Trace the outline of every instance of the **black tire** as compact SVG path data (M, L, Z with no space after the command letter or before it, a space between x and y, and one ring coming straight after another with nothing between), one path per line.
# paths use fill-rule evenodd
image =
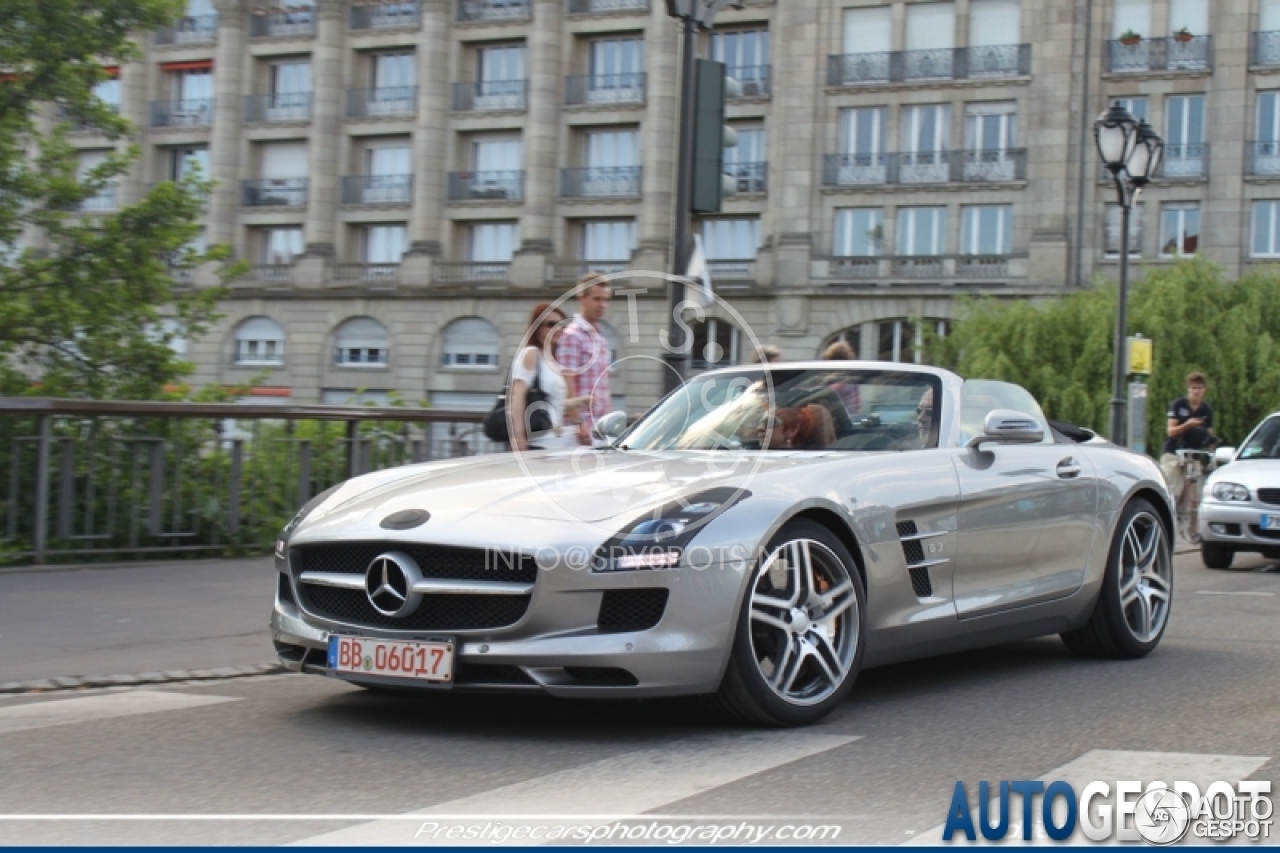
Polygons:
M1235 553L1231 547L1217 543L1201 542L1201 556L1203 565L1208 569L1221 570L1230 569Z
M1060 634L1064 644L1075 654L1086 657L1118 659L1134 659L1147 655L1157 646L1167 628L1173 595L1172 558L1170 531L1154 506L1146 499L1138 498L1129 503L1121 513L1110 548L1102 585L1089 620L1081 629ZM1167 600L1161 625L1153 637L1144 640L1136 636L1130 626L1121 603L1120 578L1125 535L1134 520L1139 518L1159 526L1160 539L1156 547L1162 550L1158 558L1167 561Z
M795 519L783 526L766 547L764 559L754 569L742 603L727 670L718 692L711 697L713 705L732 719L754 725L777 727L793 727L813 724L825 717L847 697L860 670L865 645L866 595L864 584L853 557L837 536L824 526L806 519ZM849 580L854 602L836 619L845 619L843 631L851 631L850 621L853 616L852 635L844 643L845 654L852 646L852 654L842 680L827 696L809 704L801 704L785 699L768 684L758 662L753 632L756 628L751 617L754 589L766 580L764 573L770 559L785 546L801 540L819 543L829 552L822 559L834 557ZM802 654L797 674L811 673L830 683Z

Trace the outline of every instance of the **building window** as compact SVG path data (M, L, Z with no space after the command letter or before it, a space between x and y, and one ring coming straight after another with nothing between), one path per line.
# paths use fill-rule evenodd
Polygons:
M376 90L401 90L410 89L416 85L414 53L398 52L396 53L377 54L372 57L372 88ZM411 95L403 95L400 97L411 97Z
M390 392L377 390L335 389L322 389L322 404L327 405L373 407L389 407L391 403Z
M482 47L477 54L477 83L471 108L479 110L512 108L522 106L524 102L526 79L526 47L523 43Z
M117 111L120 106L120 97L121 93L120 82L116 72L108 72L111 76L95 84L91 92L104 106Z
M1012 209L1009 205L964 206L962 214L961 254L972 255L1007 255L1011 253L1011 231Z
M690 327L693 333L693 350L691 354L692 368L703 370L735 365L739 363L740 332L731 322L717 318L710 318L705 321L690 323Z
M498 367L501 344L501 334L491 323L481 318L473 317L455 320L446 327L442 335L442 366L452 368L471 368L494 369Z
M769 34L766 29L719 32L712 34L712 59L726 64L727 75L740 83L745 96L763 95L769 93Z
M304 252L304 240L303 229L299 227L263 228L261 247L261 263L265 265L291 265Z
M509 263L519 245L519 223L477 223L470 226L469 259L474 262L499 263Z
M588 262L615 262L621 266L629 262L636 243L636 225L634 220L599 220L582 222L581 259Z
M102 183L92 195L85 198L80 202L80 209L88 211L110 210L115 209L116 179L112 178ZM91 177L92 172L105 164L109 156L110 152L103 150L77 152L78 176L79 181L84 182Z
M1251 257L1280 257L1280 201L1256 201L1253 206Z
M1131 96L1127 97L1116 97L1108 99L1112 102L1120 105L1136 118L1143 120L1149 120L1149 102L1147 96Z
M1204 142L1204 113L1205 99L1203 95L1168 96L1166 103L1166 122L1165 151L1160 173L1166 177L1196 177L1204 174L1205 147Z
M836 210L834 255L841 257L855 257L878 256L884 253L884 213L882 208L851 208Z
M1144 37L1151 36L1151 0L1114 0L1112 37L1118 39L1127 32L1133 32Z
M386 328L376 320L366 317L348 319L338 327L335 336L335 363L339 366L386 366L389 362L389 352L390 340Z
M245 320L236 328L235 337L234 363L238 365L253 366L278 366L284 364L284 350L285 334L283 328L275 321L265 316L257 316Z
M1198 203L1175 203L1164 205L1161 212L1161 228L1160 253L1162 257L1178 257L1192 255L1198 251L1198 245L1200 229L1200 209Z
M170 179L180 181L189 174L197 173L202 180L208 180L210 176L210 166L209 149L205 146L178 147L171 150L171 158Z
M908 319L895 319L878 323L878 340L877 359L881 361L922 363L924 338L923 329L927 327L938 337L946 337L949 332L949 321L944 319L925 319L920 326Z
M903 183L946 183L951 177L947 153L949 146L950 106L945 104L913 106L903 108L901 116L901 152L899 156L899 180Z
M965 149L970 152L1003 152L1016 147L1016 104L1012 102L990 102L970 103L965 106Z
M846 55L861 54L887 54L891 49L891 6L881 6L845 9L844 14L843 50Z
M1116 204L1108 204L1105 211L1104 232L1104 257L1118 258L1121 251L1121 234L1122 208ZM1140 202L1132 208L1130 216L1129 243L1129 257L1141 257L1142 253L1144 207Z
M364 230L364 264L399 264L406 249L406 228L403 224L366 226Z
M899 208L897 228L897 254L901 256L925 256L940 255L945 252L946 244L947 214L946 208L940 207Z
M1020 25L1020 0L971 0L969 7L968 47L978 47L1014 45L1021 42Z
M702 234L704 245L704 251L708 260L752 260L756 258L759 242L759 219L709 219L702 222Z

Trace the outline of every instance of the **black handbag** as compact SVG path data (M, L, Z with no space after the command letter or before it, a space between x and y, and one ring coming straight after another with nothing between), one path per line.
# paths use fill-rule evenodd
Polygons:
M525 412L526 418L526 436L552 429L553 423L547 408L549 397L540 387L541 361L540 357L535 368L533 380L526 394ZM509 399L511 384L498 398L493 409L487 414L483 427L486 437L495 442L510 442L507 400Z

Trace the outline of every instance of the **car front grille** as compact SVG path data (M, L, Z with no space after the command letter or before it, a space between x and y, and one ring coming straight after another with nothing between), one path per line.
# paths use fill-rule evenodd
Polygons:
M319 571L346 574L364 574L370 563L381 554L396 551L409 555L417 564L424 578L440 579L532 583L536 581L537 565L534 557L481 548L465 548L386 541L330 543L300 546L291 550L290 561L295 574L305 571Z
M1280 540L1280 530L1264 529L1257 525L1250 525L1249 529L1253 535L1259 538Z
M664 587L644 589L610 590L603 594L597 621L598 630L603 633L612 633L647 630L657 625L663 616L669 593Z
M635 676L625 669L609 667L572 667L565 667L566 674L583 686L636 686L638 682Z
M515 686L536 686L536 682L518 665L464 663L459 662L454 681L456 685L492 685Z
M518 621L528 608L531 595L448 594L424 596L416 610L401 618L387 616L374 609L363 589L353 590L310 584L301 584L302 605L308 611L328 620L354 625L409 631L444 631L489 629L506 627Z
M1260 501L1267 504L1280 505L1280 488L1261 488L1257 490L1257 496Z

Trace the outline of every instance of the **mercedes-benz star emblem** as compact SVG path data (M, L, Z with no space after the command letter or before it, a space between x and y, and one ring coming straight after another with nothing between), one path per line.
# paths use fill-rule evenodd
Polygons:
M365 578L365 591L370 604L381 614L394 618L402 618L412 613L421 602L421 594L413 588L422 577L416 562L409 555L399 552L388 552L378 556L367 566Z

